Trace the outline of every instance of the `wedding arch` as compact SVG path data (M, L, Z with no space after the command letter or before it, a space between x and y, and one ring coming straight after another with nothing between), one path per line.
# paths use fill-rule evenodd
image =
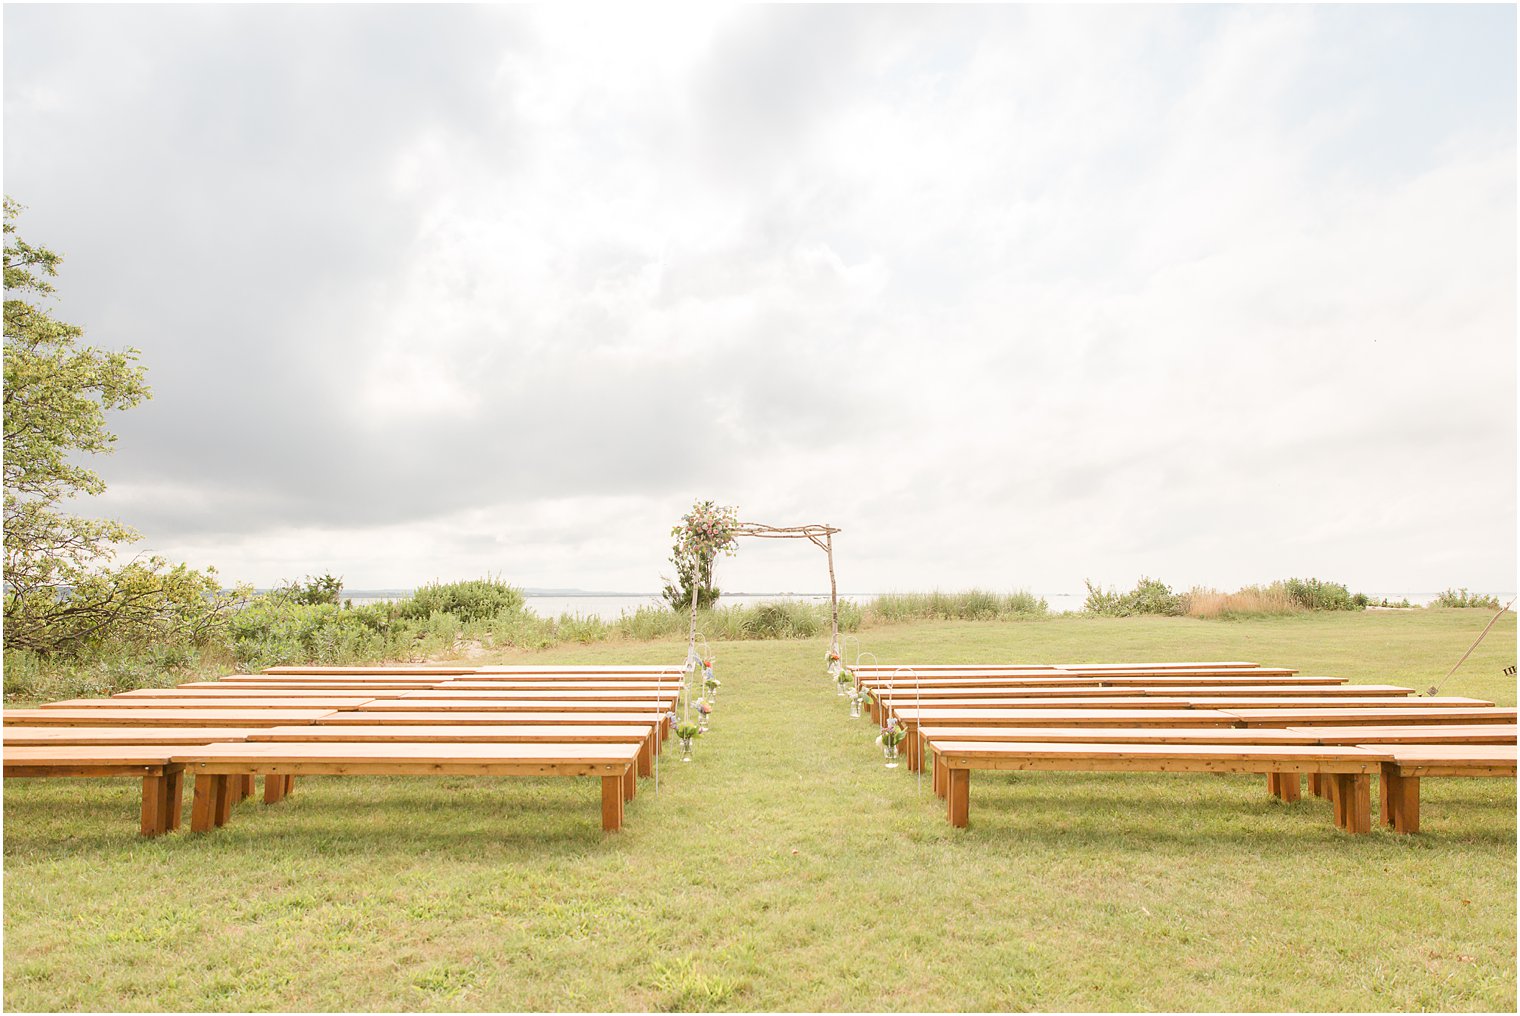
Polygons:
M832 537L841 529L825 524L810 524L786 527L739 521L735 507L720 507L709 501L697 503L671 532L677 539L675 560L679 568L683 563L690 572L692 593L687 663L693 665L700 660L696 651L698 591L704 569L711 576L712 563L718 553L733 555L738 537L751 537L763 539L806 539L825 552L830 582L831 612L830 654L836 658L840 651L837 582L832 549Z

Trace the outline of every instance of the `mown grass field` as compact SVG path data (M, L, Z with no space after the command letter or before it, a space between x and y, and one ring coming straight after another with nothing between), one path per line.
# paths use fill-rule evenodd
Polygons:
M1514 1010L1516 999L1516 796L1511 780L1426 780L1421 835L1348 838L1335 830L1324 800L1286 806L1267 797L1264 778L1147 774L975 774L970 829L951 830L938 800L909 773L883 769L867 721L851 721L823 675L824 641L715 644L723 690L715 725L688 766L664 756L658 795L645 780L621 834L600 833L595 781L311 778L283 805L240 804L227 828L207 837L136 838L136 786L123 781L9 780L4 797L4 1003L8 1009L249 1010L634 1010ZM879 661L1060 662L1165 659L1250 659L1352 678L1428 687L1447 671L1489 617L1484 611L1411 611L1221 621L1157 618L922 623L866 629L861 637ZM1510 614L1441 691L1515 704L1516 625ZM678 662L681 642L566 647L533 655L558 662Z

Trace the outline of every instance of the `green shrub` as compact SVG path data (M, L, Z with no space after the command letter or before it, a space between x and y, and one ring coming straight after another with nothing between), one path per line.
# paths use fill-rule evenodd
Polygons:
M4 696L7 701L41 702L91 696L104 696L139 688L172 687L194 679L210 668L231 666L224 651L214 645L195 650L176 645L141 649L121 648L87 657L49 656L26 650L6 650L4 657Z
M396 605L403 618L422 619L435 614L447 614L463 622L486 620L504 613L517 613L523 610L525 602L522 592L506 583L489 578L477 580L448 583L436 583L420 587L410 599L399 601Z
M302 581L289 582L268 594L272 597L284 599L296 604L306 605L339 604L343 587L342 578L325 573L319 577L308 576Z
M1431 603L1430 607L1447 608L1481 608L1497 610L1502 606L1496 596L1484 594L1472 594L1464 587L1459 590L1447 589L1440 593Z
M1345 585L1311 578L1304 580L1291 578L1283 581L1283 585L1291 598L1305 609L1317 611L1353 610L1365 608L1367 601L1365 596L1360 597L1359 604Z
M1185 611L1184 597L1174 592L1163 582L1142 576L1132 591L1122 594L1115 591L1106 591L1086 580L1087 596L1084 602L1084 612L1104 616L1119 616L1150 615L1181 616Z
M555 626L555 634L558 641L590 644L608 640L614 629L596 616L587 617L577 614L563 613Z
M331 665L403 658L417 651L413 644L424 633L425 625L401 624L394 604L381 604L345 609L332 604L309 605L296 603L277 595L259 597L231 618L229 626L230 649L237 668L251 671L284 664L310 664ZM457 630L458 622L448 619L444 623Z

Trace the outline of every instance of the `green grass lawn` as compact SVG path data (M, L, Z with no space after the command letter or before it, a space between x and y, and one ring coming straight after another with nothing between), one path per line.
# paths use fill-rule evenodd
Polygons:
M112 780L8 780L4 803L4 1005L13 1010L563 1009L918 1010L1514 1010L1516 999L1516 797L1512 780L1429 780L1422 789L1422 834L1349 838L1335 830L1324 800L1285 805L1267 796L1264 778L1149 774L976 773L969 830L952 830L926 782L882 767L868 721L851 721L823 675L824 641L715 644L723 690L715 725L688 766L665 754L658 793L644 780L620 834L601 833L595 780L308 778L278 807L245 801L215 835L138 840L136 784ZM880 662L1068 662L1164 659L1250 659L1369 682L1436 683L1488 619L1481 610L1307 616L1244 622L1152 618L928 623L866 629L861 638ZM1515 704L1516 625L1510 614L1441 691ZM556 662L679 662L684 646L666 641L564 648L532 656Z

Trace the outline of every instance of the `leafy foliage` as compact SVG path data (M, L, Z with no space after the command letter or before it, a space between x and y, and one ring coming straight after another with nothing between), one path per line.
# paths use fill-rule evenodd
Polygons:
M137 539L136 532L116 521L79 517L64 510L67 502L81 495L98 495L106 489L100 476L80 463L80 457L111 452L116 437L105 428L105 412L130 408L151 396L135 349L111 352L81 344L82 329L54 319L40 302L51 295L61 256L21 239L14 224L21 207L7 196L4 203L4 614L8 647L48 653L80 652L113 637L128 646L155 643L177 645L205 640L222 625L239 596L223 594L213 571L200 572L153 557L107 569L117 544Z
M1444 608L1482 608L1498 610L1501 605L1497 596L1471 593L1464 587L1458 590L1447 589L1442 592L1431 602L1430 606Z
M1305 579L1289 578L1282 583L1291 598L1305 609L1314 611L1363 609L1367 604L1368 598L1364 595L1353 596L1345 585L1313 578Z
M433 614L448 614L464 622L483 621L505 613L517 613L523 610L525 599L520 590L498 580L487 578L478 580L449 583L435 583L418 588L413 597L400 603L401 616L409 618L425 618Z
M343 579L325 572L321 577L308 576L302 581L290 582L270 595L292 603L306 605L339 604L343 587Z
M1084 612L1105 616L1131 616L1144 614L1170 616L1180 616L1184 611L1183 598L1163 582L1142 576L1132 591L1125 593L1103 589L1086 580L1087 595L1084 605Z
M661 595L674 611L690 610L695 595L697 609L712 607L717 601L721 593L713 584L713 567L718 554L732 555L736 549L736 540L732 532L738 521L737 508L730 506L719 506L711 501L703 501L696 504L671 531L675 540L670 561L677 571L675 580L666 579Z

